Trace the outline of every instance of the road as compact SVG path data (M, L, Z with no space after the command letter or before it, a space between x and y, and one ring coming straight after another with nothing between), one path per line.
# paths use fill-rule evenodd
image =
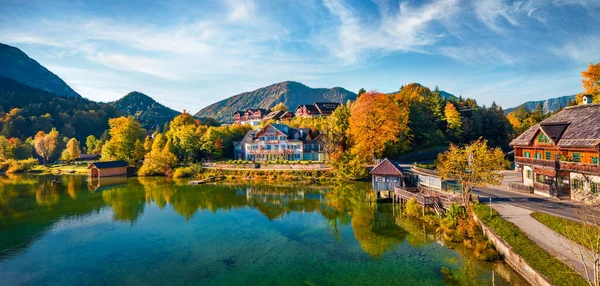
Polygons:
M482 203L488 203L491 196L492 200L492 203L505 203L538 212L542 212L574 220L580 221L580 217L578 214L578 208L580 204L573 202L564 200L560 201L538 195L521 193L508 191L508 184L511 182L521 182L521 173L514 171L505 171L505 178L501 186L489 186L485 188L478 188L473 192L479 195ZM600 211L598 211L597 217L600 218Z

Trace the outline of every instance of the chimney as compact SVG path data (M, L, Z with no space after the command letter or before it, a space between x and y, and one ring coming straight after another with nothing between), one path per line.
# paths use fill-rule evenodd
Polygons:
M590 94L585 94L582 99L583 105L591 104L593 101L593 96Z

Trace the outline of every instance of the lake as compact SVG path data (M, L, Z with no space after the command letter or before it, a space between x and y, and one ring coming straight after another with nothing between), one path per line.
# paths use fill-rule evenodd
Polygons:
M0 176L0 285L138 284L261 285L384 285L389 284L412 285L528 285L504 262L478 262L460 245L445 244L436 239L435 229L417 220L402 218L398 209L390 204L370 204L365 200L370 184L348 183L326 186L239 184L222 183L188 187L186 180L171 180L163 178L111 178L88 182L86 176L61 176L57 185L52 185L53 176Z

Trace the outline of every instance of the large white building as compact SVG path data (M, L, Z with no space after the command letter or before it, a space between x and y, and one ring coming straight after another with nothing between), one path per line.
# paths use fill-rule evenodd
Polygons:
M322 141L320 139L321 136L316 134L309 128L292 128L283 124L270 124L259 130L250 130L242 140L234 143L235 158L239 159L255 161L287 160L292 161L308 160L315 161L323 161L325 154Z

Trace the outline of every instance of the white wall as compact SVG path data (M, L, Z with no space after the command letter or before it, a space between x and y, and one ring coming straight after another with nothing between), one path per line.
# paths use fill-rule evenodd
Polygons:
M600 196L591 192L590 182L600 183L600 176L584 175L579 173L571 172L570 174L571 185L573 180L574 179L583 180L583 190L574 190L572 184L571 187L571 196L573 200L587 203L591 204L595 204L600 203Z
M524 166L523 169L523 183L528 186L533 186L534 182L535 174L533 173L533 169L529 166ZM528 170L531 171L531 179L527 178L527 172Z

